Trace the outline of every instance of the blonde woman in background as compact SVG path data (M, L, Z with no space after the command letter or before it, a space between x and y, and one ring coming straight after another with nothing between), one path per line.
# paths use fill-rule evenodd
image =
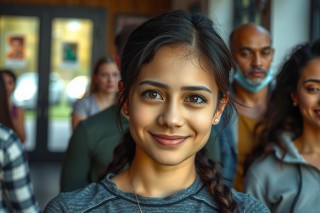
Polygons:
M83 120L92 115L115 104L118 84L120 77L119 69L118 68L113 57L111 56L107 56L98 60L92 73L90 89L90 94L79 100L74 104L72 115L72 129L74 130L80 121Z

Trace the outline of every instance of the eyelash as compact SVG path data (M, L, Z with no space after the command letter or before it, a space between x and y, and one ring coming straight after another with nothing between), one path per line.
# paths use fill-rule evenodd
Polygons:
M320 91L320 89L316 87L309 87L305 89L309 92L316 92Z
M190 95L186 98L190 100L192 98L197 98L199 102L199 98L200 100L201 98L201 102L200 103L198 102L193 102L189 101L193 104L197 104L198 105L202 104L207 103L207 99L200 95L194 94Z
M159 91L155 90L146 90L148 91L144 91L142 94L142 96L148 99L156 100L155 99L157 98L150 97L151 92L152 93L155 94L156 92L156 95L161 97L160 100L164 100L163 99ZM159 98L158 99L159 101Z
M207 103L207 99L201 95L195 94L191 94L190 96L189 94L185 100L185 101L189 103L198 105L202 104ZM144 91L141 96L147 98L147 99L156 100L163 100L163 98L160 93L159 91L155 90L146 90L148 91ZM197 101L196 102L192 102L191 99L197 99ZM156 96L157 97L152 97L150 96L151 94ZM200 98L200 103L199 101Z

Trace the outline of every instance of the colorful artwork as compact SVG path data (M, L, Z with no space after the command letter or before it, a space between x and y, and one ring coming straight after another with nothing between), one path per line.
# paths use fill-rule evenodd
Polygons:
M25 51L25 45L26 41L25 36L21 35L9 35L7 38L7 49L5 61L6 66L17 67L21 67L25 66L26 62Z
M62 61L61 66L62 68L75 69L78 67L78 43L74 42L63 42L62 45Z

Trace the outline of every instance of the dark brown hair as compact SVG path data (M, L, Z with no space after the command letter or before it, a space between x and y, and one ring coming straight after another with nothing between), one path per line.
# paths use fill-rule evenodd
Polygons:
M2 71L0 71L0 101L1 105L0 110L0 123L14 130L14 128L10 114L9 105L8 101L7 93L4 80Z

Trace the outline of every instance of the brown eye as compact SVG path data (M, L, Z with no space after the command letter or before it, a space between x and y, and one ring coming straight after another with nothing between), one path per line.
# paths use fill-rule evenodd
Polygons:
M204 97L197 95L191 95L187 97L186 102L189 102L193 104L202 104L207 102L207 101Z
M250 51L244 50L246 51L241 51L240 53L241 57L247 58L251 58L252 57L252 53Z
M161 100L163 99L159 92L157 91L151 90L150 90L143 92L142 95L143 96L146 98L151 99L156 99Z

